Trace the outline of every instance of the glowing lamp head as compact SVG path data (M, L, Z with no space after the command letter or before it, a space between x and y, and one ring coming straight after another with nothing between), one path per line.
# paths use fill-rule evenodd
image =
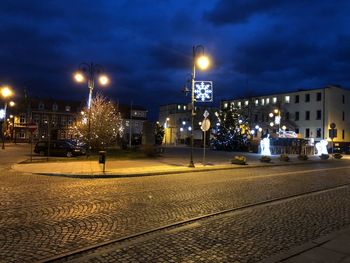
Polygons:
M9 104L10 107L14 107L15 106L15 102L14 101L10 101Z
M272 122L270 122L270 126L273 127L274 125L274 123Z
M2 97L7 98L13 95L13 93L11 89L8 87L6 86L1 89L1 93Z
M278 114L280 112L278 111L280 110L276 109L275 108L274 113Z
M101 85L105 85L104 86L109 84L109 79L106 75L102 75L99 77L99 81Z
M284 130L286 130L287 129L285 125L283 125L282 128Z
M203 55L201 56L197 59L197 64L199 68L204 70L208 68L210 64L209 58L206 56Z
M74 79L78 82L83 82L84 80L84 76L81 72L77 72L76 74L75 72Z
M269 117L273 118L272 117L275 115L273 113L269 113Z

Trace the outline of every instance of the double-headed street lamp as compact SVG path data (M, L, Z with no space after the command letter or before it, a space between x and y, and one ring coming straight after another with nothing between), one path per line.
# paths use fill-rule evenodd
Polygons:
M95 84L95 75L98 75L98 80L100 84L100 85L104 86L109 84L109 78L103 73L104 71L103 67L97 64L91 63L81 63L77 72L75 73L74 78L77 82L83 82L87 80L88 88L89 88L89 92L88 105L87 103L89 113L88 114L88 141L87 158L89 155L89 153L91 145L91 106L93 91Z
M193 134L194 128L195 104L194 88L196 69L196 65L201 69L205 70L209 67L210 62L208 57L204 55L204 48L202 45L193 46L192 74L191 75L191 128L191 147L190 160L189 167L195 167L193 160L193 144L194 138Z
M0 111L0 119L3 119L2 126L2 149L5 149L5 125L7 118L6 119L6 114L8 103L8 99L12 97L13 97L14 93L13 93L12 89L7 86L5 86L0 88L0 93L5 102L4 109ZM10 101L8 105L12 107L16 104L12 101Z

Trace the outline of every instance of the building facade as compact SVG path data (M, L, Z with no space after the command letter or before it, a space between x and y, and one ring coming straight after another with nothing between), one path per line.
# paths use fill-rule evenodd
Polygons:
M170 144L174 145L178 144L189 143L192 128L193 128L194 140L202 140L201 122L203 121L204 117L203 115L206 110L209 114L208 118L211 122L211 126L216 125L217 119L215 112L217 112L219 109L212 107L208 107L199 105L195 107L196 114L194 120L194 127L191 127L191 109L188 104L180 103L173 103L171 104L161 105L159 111L159 117L158 121L160 125L164 127L164 135L163 142L165 145Z
M326 86L328 87L310 90L300 90L293 92L246 98L225 100L221 101L221 109L226 109L230 107L234 107L246 113L252 128L257 127L255 135L260 134L260 136L267 133L272 134L283 131L295 132L298 137L318 141L322 139L326 139L330 140L330 123L336 123L334 142L350 142L350 91L339 86Z

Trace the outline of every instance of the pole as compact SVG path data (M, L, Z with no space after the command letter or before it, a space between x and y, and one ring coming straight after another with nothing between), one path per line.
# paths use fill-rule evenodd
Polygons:
M132 137L132 133L131 135L132 131L132 109L133 103L131 100L130 109L130 116L129 131L129 147L131 150L132 142L131 144Z
M91 145L91 113L92 103L92 99L94 84L94 66L92 62L89 66L89 75L88 86L89 90L88 109L89 113L88 118L88 144L87 155L86 153L87 159L90 155Z
M189 167L190 167L194 168L195 166L193 160L193 141L194 119L195 112L194 105L194 89L195 71L195 61L196 53L195 46L193 46L193 61L191 79L191 145L190 160Z
M203 154L203 166L207 165L206 164L205 160L206 156L206 131L202 131L204 132L204 139Z
M33 131L31 131L31 137L30 152L30 162L32 162L32 154L33 156L32 151L33 137Z
M5 139L6 123L6 117L7 113L6 115L7 107L7 101L5 101L4 112L4 117L2 125L2 149L5 149Z

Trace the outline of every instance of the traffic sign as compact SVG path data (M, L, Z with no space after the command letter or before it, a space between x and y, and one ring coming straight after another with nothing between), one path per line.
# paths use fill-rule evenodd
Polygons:
M210 127L210 120L206 118L202 121L202 123L201 127L202 131L208 131Z

